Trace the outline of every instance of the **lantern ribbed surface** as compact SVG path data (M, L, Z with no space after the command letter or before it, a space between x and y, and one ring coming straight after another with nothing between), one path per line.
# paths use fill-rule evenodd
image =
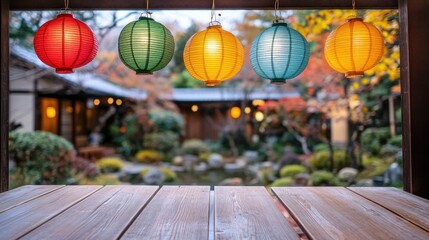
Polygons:
M363 22L361 18L353 18L348 20L348 22L340 26L332 32L331 32L326 41L325 48L325 57L329 65L338 72L346 74L344 75L348 78L362 76L366 70L370 69L378 63L383 55L384 51L384 41L381 32L376 27L371 24Z
M98 43L91 29L83 22L74 18L72 14L64 13L65 14L60 14L54 19L49 21L42 25L36 33L34 39L34 48L37 55L42 62L56 69L56 72L61 74L66 73L72 73L74 68L82 67L92 61L96 55L98 48Z
M244 58L244 50L240 41L231 33L222 29L220 25L209 26L206 30L197 33L189 39L185 47L183 55L185 66L186 68L193 77L201 81L205 82L206 86L214 86L218 85L223 81L227 80L235 76L240 70L243 64Z
M270 79L272 83L284 83L288 79L296 77L304 70L308 63L310 51L307 40L297 31L288 27L286 23L274 23L273 26L265 30L258 34L252 43L250 53L250 60L252 67L257 74L263 78Z
M118 44L119 55L122 62L128 67L133 70L138 74L150 74L165 67L171 61L174 51L174 39L170 31L164 26L151 18L145 17L141 17L136 21L134 21L126 25L122 30L119 37Z

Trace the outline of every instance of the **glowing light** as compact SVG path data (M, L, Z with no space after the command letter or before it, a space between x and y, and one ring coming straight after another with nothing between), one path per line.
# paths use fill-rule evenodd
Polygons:
M107 101L108 103L109 104L113 104L114 103L114 99L110 97L110 99L109 97Z
M261 106L265 104L265 101L260 99L255 99L257 100L253 100L252 103L253 106Z
M98 106L100 104L100 100L98 99L94 99L93 102L95 106Z
M251 108L249 107L245 107L244 111L246 114L250 114L251 112Z
M196 105L192 105L191 109L193 113L194 112L197 112L199 109L200 108Z
M116 105L120 106L121 104L122 106L122 100L121 99L117 99L116 101Z
M263 121L265 116L264 115L261 111L257 111L256 113L255 111L255 120L259 122Z
M47 118L51 118L51 119L56 117L56 109L53 107L47 107L46 110L46 114Z
M231 117L235 119L238 119L241 115L241 109L239 107L235 106L231 108L230 113Z

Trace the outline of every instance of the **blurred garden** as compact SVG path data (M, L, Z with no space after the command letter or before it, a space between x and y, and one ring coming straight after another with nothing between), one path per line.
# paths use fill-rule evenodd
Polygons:
M323 45L330 31L356 12L335 10L315 11L287 11L286 19L289 24L305 36L311 47L311 56L306 70L297 77L280 86L272 86L252 72L247 55L242 71L230 81L224 83L219 89L244 93L242 98L231 101L224 99L211 106L205 98L199 102L181 102L173 97L164 97L176 89L184 88L201 89L202 84L188 74L181 57L187 39L204 25L194 20L187 29L174 29L176 22L166 22L167 26L171 27L176 41L176 53L172 63L165 70L150 76L135 76L120 65L116 50L116 43L112 40L122 20L114 14L115 24L105 25L100 23L103 13L95 12L88 16L84 16L103 40L96 63L83 71L94 72L103 76L115 85L145 90L149 96L144 99L119 98L121 104L102 102L108 95L88 95L87 113L82 115L87 129L67 137L58 132L35 127L32 131L24 131L18 127L11 127L9 143L10 155L10 188L28 184L136 184L163 185L167 184L297 186L387 186L402 187L402 148L399 73L398 16L396 11L386 10L358 10L364 19L378 27L385 38L385 53L382 61L361 78L349 79L331 69L324 60ZM247 54L256 34L271 24L272 11L241 11L231 23ZM35 21L45 17L29 13L19 22L12 20L22 13L14 12L11 16L11 39L13 43L27 49L35 29L28 27ZM273 88L278 92L295 92L297 96L272 98L250 98L251 93ZM79 147L103 147L102 153L93 158L83 154ZM199 126L198 135L193 131L198 121L208 121L210 129ZM76 139L79 133L89 139L86 145L81 146Z

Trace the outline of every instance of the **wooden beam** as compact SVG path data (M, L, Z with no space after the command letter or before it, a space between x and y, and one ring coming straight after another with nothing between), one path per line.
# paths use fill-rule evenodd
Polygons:
M88 0L72 0L69 7L76 10L120 10L141 9L145 8L145 0L124 0L120 1L116 0L90 1ZM284 0L279 2L282 9L346 9L351 8L351 0ZM161 0L150 2L150 9L156 10L163 9L171 10L198 9L211 9L212 0ZM234 9L238 10L259 9L273 9L275 0L216 0L216 9ZM10 6L11 10L57 10L65 7L63 1L54 0L10 0ZM398 8L398 0L360 0L355 2L358 9L394 9Z
M402 129L403 141L404 189L412 193L420 196L429 199L429 174L428 145L429 127L427 113L427 104L429 101L429 95L427 92L429 88L429 82L427 78L428 69L425 60L429 54L429 49L427 43L427 39L429 39L429 15L427 11L429 8L429 1L425 0L399 0L400 29L401 77L402 115L403 125Z
M1 70L0 85L0 192L8 191L9 179L9 154L8 150L9 124L9 29L9 1L1 1L1 53L0 66Z

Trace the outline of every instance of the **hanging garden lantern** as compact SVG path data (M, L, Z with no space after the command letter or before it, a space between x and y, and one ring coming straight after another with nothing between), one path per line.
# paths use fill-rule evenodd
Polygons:
M206 30L197 33L189 39L185 47L183 55L185 66L191 76L201 81L205 82L206 86L217 86L223 81L227 80L235 76L240 70L243 64L244 58L244 50L242 45L238 39L231 33L222 29L220 23L213 19L215 15L214 10L214 2L213 0L212 20Z
M92 61L96 55L98 48L97 40L92 31L86 24L79 20L75 19L71 13L67 12L68 6L68 0L66 3L66 10L58 15L56 18L47 22L40 27L36 33L34 39L34 48L37 55L42 62L56 69L56 72L60 74L73 73L73 69L81 67Z
M119 37L118 44L119 55L122 62L129 68L133 70L138 74L150 74L165 67L171 60L174 52L174 39L171 33L167 28L150 17L150 13L148 11L146 17L142 16L136 21L131 22L124 27L121 32Z
M331 32L326 41L324 50L325 52L325 57L329 65L337 72L344 73L346 78L351 78L363 76L364 72L374 67L380 60L384 52L384 40L381 33L373 24L365 23L361 17L350 17L347 22ZM353 11L355 8L355 0L352 0Z
M304 37L297 31L288 27L287 25L282 19L278 18L276 12L276 16L271 27L258 34L252 43L250 53L250 60L252 67L257 74L263 78L270 79L272 83L285 83L286 79L290 79L296 77L304 70L308 63L310 53L308 43ZM278 0L275 2L275 13L278 9Z

